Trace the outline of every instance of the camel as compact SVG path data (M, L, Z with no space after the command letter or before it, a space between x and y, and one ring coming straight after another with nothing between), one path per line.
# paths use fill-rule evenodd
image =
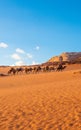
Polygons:
M24 70L24 69L20 67L21 68L16 68L16 72L18 75L19 72L23 72Z
M36 66L35 72L40 72L41 71L41 67L39 65L37 68Z
M8 74L12 74L11 73L15 75L16 73L16 69L12 68L8 71Z
M57 71L61 71L66 68L66 66L62 66L62 64L58 64L60 65L56 68Z
M32 72L33 69L31 67L29 68L26 67L25 69L25 73L27 74L31 72Z

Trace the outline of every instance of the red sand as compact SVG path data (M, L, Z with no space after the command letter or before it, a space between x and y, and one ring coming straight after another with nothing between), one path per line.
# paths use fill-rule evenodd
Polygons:
M27 74L11 76L4 77L0 77L0 130L81 130L81 75L80 70L75 70L77 65L73 65L74 69L74 70L67 69L69 71L59 72L53 72L47 73L33 74L25 75ZM1 71L6 71L10 68L4 68L6 69L1 68Z

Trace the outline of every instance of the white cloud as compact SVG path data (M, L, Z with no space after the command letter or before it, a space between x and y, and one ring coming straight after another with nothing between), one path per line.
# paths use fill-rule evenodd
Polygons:
M25 65L23 61L19 60L21 61L14 62L16 63L9 65L12 66L20 66Z
M38 50L41 48L38 46L37 45L35 49Z
M34 61L32 61L32 65L37 65L38 63Z
M15 64L15 66L20 66L25 65L23 61L19 60L21 61L17 61Z
M8 65L11 66L15 66L15 64L10 64L12 65Z
M0 44L0 48L7 48L8 46L6 43L2 42Z
M28 53L26 54L27 56L27 58L32 59L33 58L32 54Z
M11 58L15 60L20 60L22 58L17 54L15 53L11 55Z
M19 48L18 49L17 47L16 52L23 54L25 53L25 51Z

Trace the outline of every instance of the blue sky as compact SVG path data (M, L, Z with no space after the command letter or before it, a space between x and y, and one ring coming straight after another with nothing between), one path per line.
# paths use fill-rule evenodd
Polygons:
M28 64L26 65L46 62L47 60L53 56L61 54L63 52L76 52L81 51L81 0L0 0L0 65L11 65Z

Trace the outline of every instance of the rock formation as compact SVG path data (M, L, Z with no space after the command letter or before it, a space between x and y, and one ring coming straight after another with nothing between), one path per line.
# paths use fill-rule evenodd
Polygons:
M81 61L81 52L65 52L59 55L59 56L55 56L51 58L48 62L59 62L60 61L60 56L62 58L61 60L64 61L71 62L75 62L79 61L77 62Z

